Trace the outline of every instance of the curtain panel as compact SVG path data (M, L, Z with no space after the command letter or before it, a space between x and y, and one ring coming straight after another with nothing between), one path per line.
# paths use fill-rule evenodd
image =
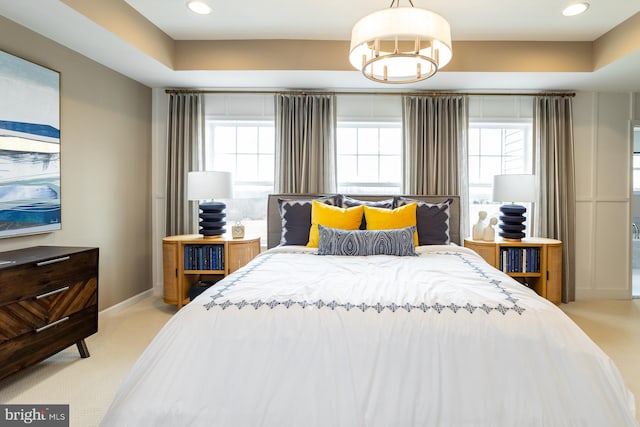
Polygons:
M404 155L403 159L404 181L403 192L407 194L424 195L459 195L461 200L461 212L468 212L467 136L468 128L468 96L403 96L403 133ZM468 235L468 224L461 225L463 235Z
M197 219L198 207L197 203L189 201L187 197L187 174L191 171L202 170L204 123L203 95L199 94L170 94L169 101L167 143L166 210L165 235L189 234L196 232L198 223Z
M328 193L336 191L336 99L335 95L317 95L309 94L299 95L279 94L275 96L276 148L276 172L275 191L281 193Z
M467 180L466 154L468 119L467 96L446 97L440 96L403 96L404 177L404 192L419 195L461 195Z
M539 236L561 240L563 244L563 276L562 301L566 303L575 299L575 190L574 145L572 115L572 98L559 96L549 97L534 97L534 116L533 123L535 154L534 166L537 170L539 196L534 208L535 220L534 229Z

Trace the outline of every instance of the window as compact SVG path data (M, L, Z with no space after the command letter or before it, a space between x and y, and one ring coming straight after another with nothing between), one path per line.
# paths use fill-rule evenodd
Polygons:
M402 132L400 123L361 122L339 122L337 130L337 170L338 192L349 194L400 194L402 187Z
M498 217L500 203L495 203L491 200L493 179L493 175L516 173L532 173L532 158L531 123L470 123L468 138L469 207L470 228L477 222L479 211L487 211L487 218ZM524 204L527 208L527 212L530 213L530 206ZM527 226L527 232L531 228Z
M274 175L275 133L273 121L252 121L208 120L206 132L205 155L205 170L220 170L232 172L234 181L234 198L228 202L227 211L227 228L239 221L243 222L246 234L259 236L266 242L266 228L267 195L274 191Z

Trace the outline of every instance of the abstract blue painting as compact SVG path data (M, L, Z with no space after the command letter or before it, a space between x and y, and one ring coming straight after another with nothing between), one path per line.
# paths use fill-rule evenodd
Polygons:
M54 231L61 228L60 179L60 73L7 53L0 50L0 127L0 237L5 237Z

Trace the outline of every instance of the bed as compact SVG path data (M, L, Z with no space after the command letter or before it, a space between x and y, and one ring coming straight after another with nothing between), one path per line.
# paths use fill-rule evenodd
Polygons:
M404 206L416 206L416 225L370 231L380 218L364 215L358 230L350 231L318 223L318 248L287 242L295 240L293 212L313 205L312 223L320 209L349 211L353 207L315 208L333 195L270 195L269 200L269 249L182 308L161 330L135 364L104 417L102 426L565 426L636 426L634 399L612 361L559 308L489 265L473 251L460 246L458 197L405 197ZM403 249L421 228L420 218L436 218L439 225L430 224L432 244L413 245L414 253L389 255L383 251ZM398 209L399 197L360 197L360 201L379 205L362 210L379 214L385 201L394 199L390 212ZM372 249L383 254L360 255ZM346 196L357 204L359 196ZM427 234L423 226L420 244Z

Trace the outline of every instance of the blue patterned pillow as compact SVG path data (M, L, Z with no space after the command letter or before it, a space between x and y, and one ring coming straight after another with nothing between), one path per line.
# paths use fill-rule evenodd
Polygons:
M319 225L319 236L318 255L366 256L377 255L415 256L414 235L416 227L412 226L398 229L380 230L344 230L327 227Z

